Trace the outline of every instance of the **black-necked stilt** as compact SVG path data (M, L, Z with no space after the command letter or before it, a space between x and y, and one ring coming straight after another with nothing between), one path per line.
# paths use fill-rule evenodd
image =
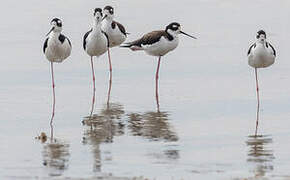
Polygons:
M55 109L55 87L54 78L53 63L55 62L60 63L65 59L71 54L71 50L72 48L70 40L65 36L61 34L62 28L62 21L57 18L53 18L51 22L52 27L50 31L48 32L47 37L44 43L43 50L44 53L47 59L50 61L51 65L52 84L53 90L53 107L51 120L51 124L52 126L52 121L54 117Z
M158 63L156 74L156 96L157 104L159 107L158 96L158 78L160 65L161 57L173 50L178 46L179 41L178 36L180 33L188 36L192 38L196 39L195 37L187 34L182 31L181 32L181 27L179 23L173 22L168 25L165 30L153 31L145 35L139 39L132 42L127 43L126 44L120 47L127 47L134 51L139 50L143 50L148 54L154 56L159 56Z
M104 15L102 23L102 30L108 35L109 41L109 48L121 45L126 39L128 33L126 33L126 31L123 25L118 22L114 21L114 11L113 7L109 6L106 6L104 9ZM110 75L112 72L112 65L110 55L110 49L108 49L108 54L110 69Z
M103 54L108 50L108 38L106 34L106 33L101 30L102 12L102 8L95 8L94 13L94 18L93 25L92 29L85 34L83 40L83 47L86 52L91 58L91 64L93 80L93 101L92 105L91 114L93 113L94 104L95 100L95 75L93 61L93 56L97 56L98 57Z
M276 55L276 51L272 45L268 42L266 40L266 35L265 31L261 30L259 32L258 30L256 37L257 41L253 44L250 47L247 54L248 54L248 63L251 67L255 68L256 85L257 97L257 113L256 126L256 130L255 134L257 134L258 121L259 117L259 109L260 105L259 92L258 79L257 72L257 68L264 68L269 66L273 64L275 60Z

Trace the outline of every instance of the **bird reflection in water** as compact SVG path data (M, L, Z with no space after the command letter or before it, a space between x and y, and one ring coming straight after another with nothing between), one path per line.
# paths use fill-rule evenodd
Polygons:
M172 130L172 128L169 123L169 113L165 111L160 111L158 90L157 92L156 90L156 102L157 108L156 112L154 111L149 111L142 113L132 113L128 114L128 127L133 135L136 136L141 136L151 140L157 141L162 140L171 142L178 141L178 137L176 133Z
M270 147L273 142L272 137L269 135L258 135L253 136L249 136L246 142L247 146L249 147L248 156L247 162L252 163L255 167L253 171L255 178L259 178L265 176L267 172L273 171L274 167L273 164L273 160L275 159L272 148Z
M178 138L176 134L172 129L168 121L168 116L170 115L166 112L156 111L158 112L150 111L149 111L142 114L138 113L132 113L128 115L129 117L128 127L133 135L137 136L141 136L151 140L157 141L162 140L169 141L171 142L178 141Z
M133 136L140 136L144 138L148 139L152 141L160 141L171 142L162 148L164 150L161 152L156 151L152 152L149 152L147 155L154 158L156 163L174 163L180 158L179 153L178 146L171 143L172 142L178 142L178 137L176 133L173 129L169 122L170 121L169 117L169 113L165 111L160 111L159 106L158 93L156 90L156 99L157 111L149 111L142 113L132 113L128 114L128 128Z
M59 139L57 139L53 138L53 126L51 126L51 134L50 141L48 142L43 142L46 144L44 144L42 153L43 159L43 165L47 167L49 172L49 176L61 176L66 169L68 168L69 162L70 153L69 152L69 144Z
M124 134L124 125L122 121L121 122L121 118L124 113L123 106L119 104L115 103L110 103L109 106L105 105L105 108L101 110L100 114L95 114L91 117L86 118L83 120L83 124L89 127L84 132L83 140L83 144L87 144L91 145L94 156L95 161L94 162L94 171L99 172L101 171L101 157L100 144L103 143L112 143L113 141L113 137L116 136L120 136Z
M113 143L113 136L120 136L124 134L124 130L125 126L123 120L122 122L122 117L125 113L124 109L122 105L118 103L110 103L110 97L112 82L110 77L108 93L107 102L98 114L94 114L88 117L85 117L83 121L83 125L87 126L84 132L83 140L83 144L91 145L92 149L92 152L94 156L94 172L101 172L101 158L100 143Z
M124 134L124 123L122 122L122 118L121 118L124 113L123 106L117 103L110 103L109 106L105 105L105 108L101 109L101 111L99 114L95 114L90 117L85 117L83 121L83 124L90 127L88 130L92 132L95 131L95 133L92 133L98 136L98 139L101 139L100 143L101 142L112 142L113 140L113 136L117 135L121 135Z

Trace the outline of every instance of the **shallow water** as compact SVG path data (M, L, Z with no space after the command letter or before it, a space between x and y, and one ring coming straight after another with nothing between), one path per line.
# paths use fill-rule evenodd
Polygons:
M23 2L12 0L2 3L0 14L2 18L2 25L0 29L1 58L0 75L1 79L0 100L1 125L0 130L0 179L50 179L108 177L144 177L157 180L220 179L290 179L289 133L290 99L288 47L290 23L289 2L285 0L238 0L234 1L224 0L142 1L134 2L127 0L118 2L73 0L69 1L43 1L31 0ZM162 29L170 22L177 21L182 24L183 31L199 37L195 40L181 36L178 49L162 58L160 74L159 99L160 107L159 112L155 100L154 77L158 59L137 52L116 48L112 49L113 77L110 99L108 103L109 77L107 55L95 59L97 91L94 115L89 119L92 94L90 63L89 58L82 49L82 36L89 29L93 7L102 7L110 3L115 7L116 19L123 23L131 34L127 40L132 40L151 30ZM62 18L64 23L64 34L70 38L73 44L72 56L64 63L55 65L56 91L56 114L53 127L54 139L43 142L34 138L44 132L50 137L51 90L50 83L49 65L42 53L42 44L49 27L49 21L56 16ZM256 103L254 72L247 64L246 51L260 28L265 29L272 44L276 47L278 55L276 63L270 68L259 70L261 97L260 121L257 138L253 136L255 131Z

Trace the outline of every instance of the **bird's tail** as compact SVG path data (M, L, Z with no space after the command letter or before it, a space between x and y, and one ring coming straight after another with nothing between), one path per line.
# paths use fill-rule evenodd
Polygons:
M129 48L133 45L130 43L125 43L123 44L119 47L125 48Z
M144 50L142 46L138 44L142 44L139 42L141 40L135 40L137 41L129 42L125 43L120 46L120 47L125 48L129 48L133 51Z

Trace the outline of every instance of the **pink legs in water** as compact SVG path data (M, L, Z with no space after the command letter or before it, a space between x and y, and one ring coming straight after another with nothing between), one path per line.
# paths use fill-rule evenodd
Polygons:
M257 136L258 125L259 117L260 100L259 95L259 90L258 81L257 68L255 68L256 85L257 97L257 105L256 120L256 125L255 136Z
M52 144L54 135L53 131L54 132L53 128L53 124L51 124L50 127L51 127L50 130L50 136L51 138L50 139Z
M112 75L110 72L109 86L108 93L107 97L108 95L107 100L107 108L109 108L109 104L111 91L112 83Z
M91 57L91 64L93 79L93 97L91 111L90 116L92 116L95 102L95 90L96 92L95 83L95 75L93 61L93 57ZM110 54L110 48L108 48L108 52L109 66L110 73L109 88L108 93L107 106L109 105L110 93L111 93L112 77L112 66Z
M95 74L93 61L93 57L91 55L91 65L93 80L93 93L92 104L90 116L91 117L93 113L95 101L95 90L96 92L95 83Z
M52 131L53 127L53 121L55 113L55 88L54 75L53 66L53 62L51 62L51 73L52 81L53 97L53 101L52 110L52 114L50 122L51 130L51 139L53 139L53 132L52 134L53 130Z
M159 72L161 57L162 56L159 56L157 69L156 72L155 80L156 82L156 93L155 91L156 97L157 109L159 113L159 99L158 90L158 86Z

